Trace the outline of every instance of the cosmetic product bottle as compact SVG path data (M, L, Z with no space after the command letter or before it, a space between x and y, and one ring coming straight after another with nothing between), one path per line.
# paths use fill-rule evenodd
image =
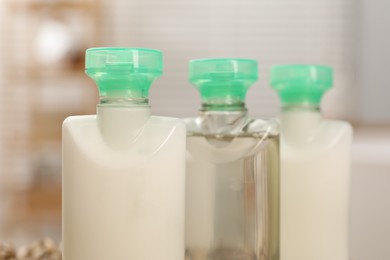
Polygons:
M325 66L303 65L281 65L272 68L271 77L271 85L279 94L282 106L281 119L281 260L348 260L348 212L351 154L352 128L347 122L325 119L320 112L320 102L324 92L332 86L332 69Z
M162 74L162 53L156 50L128 48L93 48L86 51L86 74L95 81L99 89L100 100L96 115L74 116L67 118L63 124L63 251L65 260L153 260L182 260L184 256L184 209L185 175L185 149L186 135L185 124L179 119L153 116L148 101L149 86Z
M186 260L226 260L230 259L255 260L279 260L279 128L276 120L253 119L249 117L245 102L247 89L256 82L258 77L258 69L256 60L240 59L205 59L191 61L189 65L189 80L199 90L202 101L199 117L185 119L187 127L186 217Z

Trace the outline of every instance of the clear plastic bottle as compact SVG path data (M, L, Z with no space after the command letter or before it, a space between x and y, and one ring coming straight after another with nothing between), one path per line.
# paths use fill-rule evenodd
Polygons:
M226 259L279 260L279 132L277 122L249 118L245 104L245 96L248 89L257 79L258 75L257 61L242 59L205 59L190 61L190 80L200 92L202 100L202 107L199 117L186 119L187 129L186 215L186 260Z
M123 48L95 48L86 51L86 73L99 85L100 103L97 107L97 115L75 116L67 118L63 125L63 244L64 260L96 260L121 259L149 260L153 259L166 260L182 260L184 256L184 215L185 171L185 124L179 119L152 116L148 102L148 90L153 81L162 74L162 53L156 50Z
M320 112L319 107L323 93L332 86L332 69L324 66L296 65L284 65L273 67L271 77L271 85L278 91L283 106L281 116L281 260L348 260L348 201L350 177L352 127L346 122L324 119Z

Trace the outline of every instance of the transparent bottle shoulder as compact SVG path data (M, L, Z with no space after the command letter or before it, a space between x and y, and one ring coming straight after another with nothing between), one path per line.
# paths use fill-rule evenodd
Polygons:
M279 141L279 125L277 120L251 119L246 119L246 122L237 128L237 125L231 125L231 129L227 126L222 126L212 133L208 127L208 122L204 122L202 117L196 118L188 118L184 119L187 126L187 150L192 159L198 161L203 161L215 164L220 164L229 163L263 153L275 149L272 147L278 147Z
M280 133L280 124L279 119L275 118L262 119L260 118L245 118L240 121L236 120L232 121L232 123L227 122L223 122L219 123L211 122L208 118L200 117L193 117L191 118L184 118L183 120L186 126L187 132L187 136L210 135L237 136L243 137L248 136L261 136L265 134L274 137L279 137Z

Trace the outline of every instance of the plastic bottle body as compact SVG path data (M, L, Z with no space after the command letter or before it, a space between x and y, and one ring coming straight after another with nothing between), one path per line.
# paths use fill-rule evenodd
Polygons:
M352 129L349 123L323 119L318 110L291 110L287 109L282 112L281 123L282 128L281 139L281 260L348 260L348 223L350 168L350 153L352 138Z
M185 148L185 125L177 119L150 116L150 108L122 107L108 107L98 108L98 116L77 116L66 119L63 125L63 239L65 260L86 260L128 259L147 260L154 259L183 260L184 222Z
M279 94L283 109L281 115L281 251L281 260L348 260L348 215L349 205L348 200L350 177L350 153L352 138L352 129L349 123L324 119L320 112L320 103L323 95L333 84L333 71L330 67L319 65L280 65L272 68L271 73L271 85Z
M206 119L201 117L187 120L187 151L186 194L186 259L191 260L222 259L250 259L279 260L279 136L277 123L260 120L246 121L244 116L241 126L232 124L219 120L217 116ZM238 123L239 119L233 117L231 122ZM217 128L217 122L222 124ZM212 128L216 132L209 132Z
M256 60L240 59L202 59L190 61L189 68L189 80L199 90L202 101L202 107L199 117L186 120L187 128L186 204L186 260L224 260L231 259L254 260L279 260L279 127L276 121L255 120L248 118L245 103L246 92L258 77L258 68Z

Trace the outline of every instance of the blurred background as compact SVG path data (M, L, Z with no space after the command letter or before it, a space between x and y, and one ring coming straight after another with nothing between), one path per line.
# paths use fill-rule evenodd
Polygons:
M386 260L390 259L390 131L390 30L390 1L383 0L169 0L0 0L0 241L11 241L17 244L25 244L42 237L51 237L60 242L61 234L61 123L67 115L94 114L98 96L96 87L84 74L84 53L86 48L101 46L124 46L154 48L164 51L165 75L152 86L150 100L155 114L181 117L196 116L200 103L199 95L187 81L187 63L189 59L215 57L237 57L258 59L260 67L260 80L248 93L247 101L250 112L254 117L276 117L279 109L278 97L268 85L268 73L272 65L285 63L322 64L332 66L335 71L335 85L323 100L322 112L329 118L347 120L353 124L355 131L351 192L351 258L355 260Z

